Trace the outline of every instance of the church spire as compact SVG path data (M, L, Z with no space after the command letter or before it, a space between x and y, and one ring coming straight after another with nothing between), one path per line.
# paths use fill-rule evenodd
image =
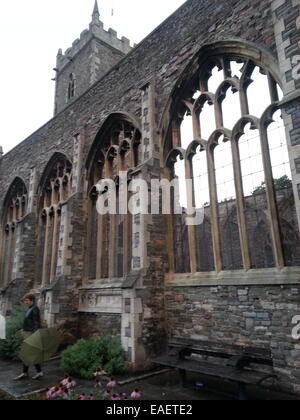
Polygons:
M98 22L100 18L100 16L98 4L97 0L95 0L94 8L92 16L92 21L94 22Z

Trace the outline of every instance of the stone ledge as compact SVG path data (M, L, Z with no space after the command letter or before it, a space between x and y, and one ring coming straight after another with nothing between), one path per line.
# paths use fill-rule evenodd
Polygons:
M247 271L243 270L222 272L218 273L214 272L209 273L179 274L169 273L167 277L166 286L182 287L188 287L193 286L197 287L230 286L246 286L250 285L257 286L273 286L300 285L300 267L290 268L287 267L281 270L279 269L251 270Z

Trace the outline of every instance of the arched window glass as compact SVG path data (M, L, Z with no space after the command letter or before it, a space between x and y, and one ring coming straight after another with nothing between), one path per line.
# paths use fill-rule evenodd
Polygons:
M249 112L250 114L260 118L264 112L271 103L270 93L268 81L268 78L264 70L256 66L253 71L251 76L252 82L247 90L247 96L249 107Z
M27 210L27 190L25 184L20 178L16 178L10 187L4 201L4 209L2 221L2 248L2 255L0 255L0 285L3 286L7 285L13 278L14 272L13 274L14 259L16 255L17 235L18 230L20 227L20 223L26 214Z
M229 141L222 136L219 139L219 144L215 147L214 152L214 157L217 189L218 199L219 203L235 199L236 197L234 181L233 167L230 141Z
M180 127L181 139L181 144L183 148L187 148L194 138L193 131L193 126L192 117L193 116L186 114L182 122Z
M243 191L245 197L253 195L256 189L265 183L265 179L261 146L259 131L256 129L252 130L250 122L244 129L244 134L239 140L239 150L243 184Z
M59 243L61 231L61 220L62 206L71 194L72 182L72 163L63 155L58 153L54 155L48 164L44 172L39 190L38 223L38 230L37 266L36 281L37 285L46 286L55 280L58 274L57 270L59 247Z
M208 171L206 151L199 146L193 159L194 192L195 196L195 206L197 210L200 210L200 220L196 227L197 265L197 270L200 272L205 272L214 271L214 261L211 226L210 201Z
M224 75L223 71L216 66L215 66L212 71L211 76L208 81L208 91L214 94L220 85L224 80Z
M244 133L240 138L238 143L244 196L245 204L246 225L249 244L250 259L252 268L261 268L274 267L275 263L272 246L271 231L270 223L266 216L268 209L268 205L265 186L265 177L259 130L252 127L250 122L244 127ZM257 227L261 227L264 234L263 240L257 241L257 234L261 235Z
M114 278L121 278L128 275L131 269L132 263L132 216L120 214L120 196L119 173L125 171L129 174L140 162L140 153L141 135L140 131L127 117L120 114L113 114L106 121L97 135L89 154L87 161L88 184L90 193L88 221L87 250L87 266L85 275L87 280ZM98 182L102 179L111 179L116 187L116 200L117 214L108 214L102 215L98 213L96 204L99 197ZM106 196L104 191L101 195Z
M276 198L279 221L280 232L282 244L284 260L286 266L298 266L300 263L300 238L295 208L295 201L292 184L292 178L284 126L281 111L277 109L272 116L273 122L268 127L267 131L273 177L274 187Z
M217 190L218 204L218 221L220 232L221 251L224 270L234 270L243 268L241 250L236 202L236 196L231 146L230 141L223 136L221 136L214 150L215 173Z
M207 140L211 134L216 128L215 117L215 113L213 104L209 105L208 101L206 101L200 113L200 120L201 134L201 138Z
M70 101L75 95L76 81L75 77L73 73L72 72L69 76L68 91L68 101Z
M189 161L192 155L192 169L194 185L194 202L198 208L205 207L203 220L209 221L213 242L214 265L207 262L201 266L201 260L205 261L204 253L197 244L202 243L210 243L204 230L198 227L188 229L189 251L197 254L190 255L191 270L205 271L204 266L210 270L229 270L291 266L300 264L299 228L297 220L290 165L283 121L279 111L273 113L274 122L270 123L270 109L277 109L283 94L271 71L252 60L243 56L224 54L218 56L214 53L212 57L200 58L198 69L194 66L189 79L185 78L178 86L177 96L173 94L175 101L172 110L175 119L169 124L173 129L168 129L164 152L166 157L172 153L172 149L186 149L187 153L183 167L189 168ZM178 124L178 115L182 115L183 103L188 111L181 127L181 137L174 129ZM195 139L201 138L201 147L195 152ZM181 186L182 198L185 190ZM178 234L175 244L179 244ZM185 230L181 227L182 235Z
M226 96L222 103L223 125L226 128L231 130L239 119L241 118L241 114L239 94L234 90L233 92L232 88L229 88L226 93Z
M285 129L280 109L274 113L273 118L274 122L268 126L268 139L273 175L275 181L283 177L288 178L291 182L291 170L286 140Z

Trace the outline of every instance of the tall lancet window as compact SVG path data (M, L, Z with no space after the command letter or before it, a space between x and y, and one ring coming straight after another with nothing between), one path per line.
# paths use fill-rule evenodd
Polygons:
M69 80L68 87L67 97L68 101L75 97L76 83L76 79L74 74L72 72L69 76Z
M4 201L4 211L2 217L2 237L0 253L0 285L3 286L7 285L13 278L13 273L14 259L16 255L16 248L17 232L20 224L27 212L27 190L25 184L20 178L16 178L11 185Z
M164 146L165 167L170 169L170 157L176 168L178 155L182 161L180 175L193 180L193 191L189 193L188 202L194 203L201 217L197 226L185 228L178 223L179 217L173 217L173 227L169 222L169 250L170 272L225 271L277 268L300 265L300 238L285 131L280 109L281 90L273 72L248 57L214 51L212 56L206 55L193 64L192 71L184 76L178 85L170 109L171 120L166 128L166 138ZM186 256L179 255L178 247L182 253L189 249L189 265ZM187 194L181 186L181 196Z
M131 171L140 163L140 150L141 134L136 122L129 117L122 114L113 114L106 121L97 135L89 154L87 162L89 207L86 266L86 280L123 278L131 271L132 249L132 217L130 213L124 214L123 208L127 209L127 202L123 203L123 188L127 189L126 181L128 184L131 179ZM97 185L101 179L107 179L113 182L116 198L116 214L99 214L97 208L97 202L100 192ZM120 179L120 171L126 174L125 179ZM102 192L103 197L106 192Z
M36 284L46 286L55 280L58 257L59 238L60 234L62 205L68 199L71 194L72 172L72 165L64 155L60 154L56 154L48 164L43 176L39 192L38 221L38 238L37 275Z

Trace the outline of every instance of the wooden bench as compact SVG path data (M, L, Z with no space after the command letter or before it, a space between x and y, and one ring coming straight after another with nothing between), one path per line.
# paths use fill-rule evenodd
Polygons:
M238 394L239 400L246 400L246 386L251 385L260 386L268 380L277 378L273 371L273 365L271 351L267 349L240 346L209 342L202 342L177 338L169 343L167 353L152 360L155 364L178 369L182 386L186 386L186 372L194 372L208 376L221 378L238 384Z

